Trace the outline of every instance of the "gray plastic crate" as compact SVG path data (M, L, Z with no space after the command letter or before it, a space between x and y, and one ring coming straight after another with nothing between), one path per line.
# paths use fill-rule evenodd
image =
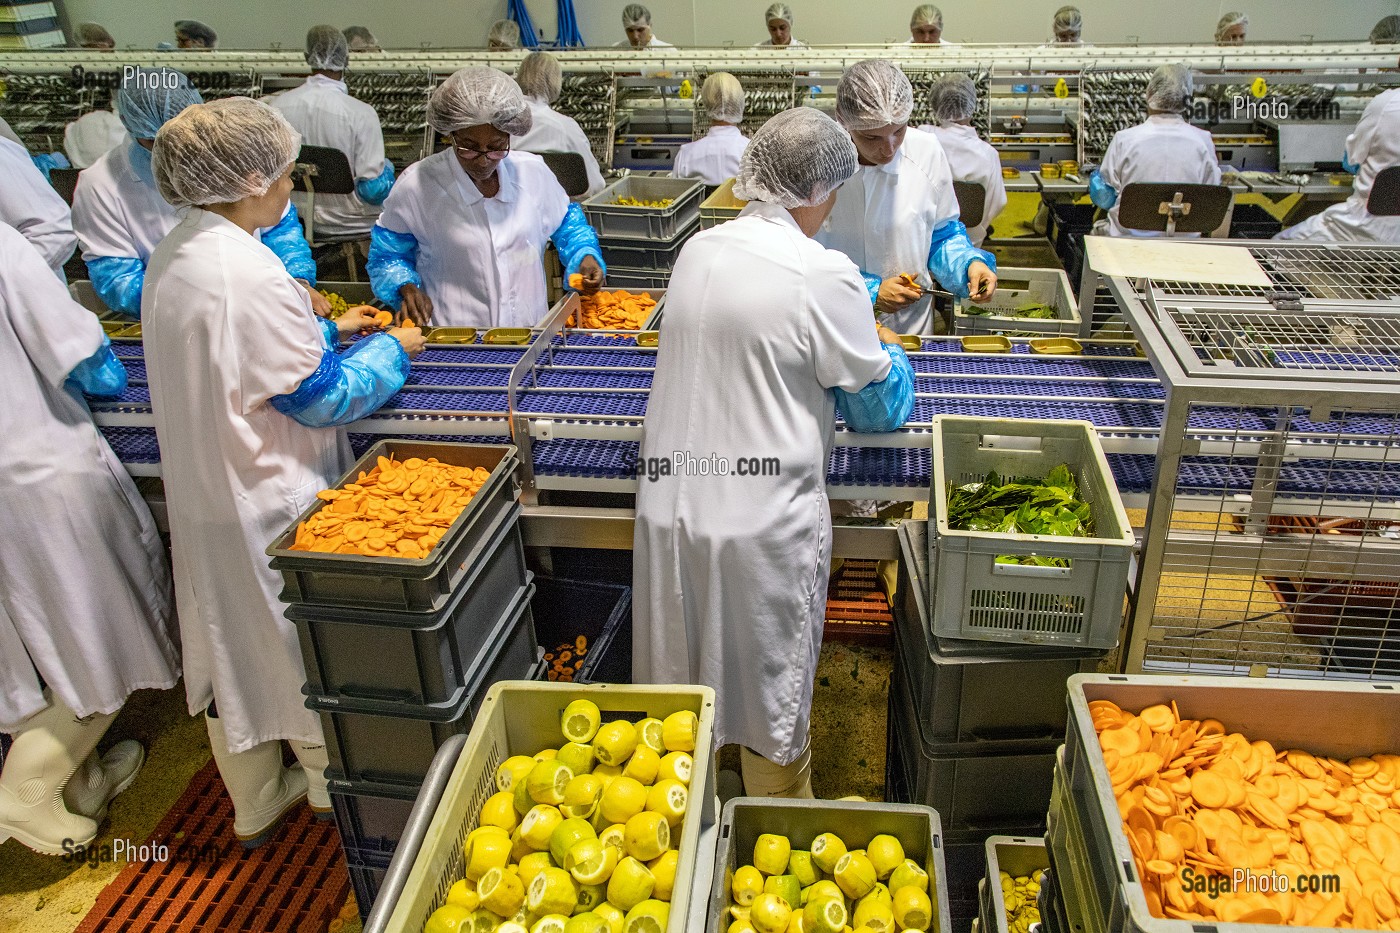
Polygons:
M987 872L985 895L988 911L984 916L984 926L988 933L1009 933L1005 901L999 880L999 873L1004 870L1014 877L1022 877L1050 867L1044 838L1000 836L991 836L986 841Z
M1073 933L1107 933L1105 905L1112 897L1107 876L1096 873L1090 865L1087 850L1087 842L1079 816L1068 795L1063 753L1062 748L1057 758L1050 811L1047 815L1046 846L1057 874L1057 891L1067 927Z
M1135 539L1095 429L1090 422L991 418L939 415L932 420L932 488L930 492L930 579L938 581L931 597L934 634L952 638L1110 649L1117 644ZM952 530L948 522L948 485L976 482L992 470L1004 477L1042 477L1059 464L1067 464L1078 482L1080 498L1092 507L1095 534L1090 538ZM1033 566L998 562L998 556L1040 556L1068 560L1068 567Z
M670 241L687 231L698 222L700 202L705 188L699 181L658 177L626 176L582 203L588 219L601 237ZM671 203L665 208L654 208L626 206L615 203L622 198L634 198L645 201L670 199Z
M648 284L635 285L614 274L616 270L609 266L603 291L625 290L638 294L646 294L654 300L655 304L646 320L638 330L650 330L655 329L664 311L667 293L665 278L659 286L650 284L653 280L646 278ZM576 292L566 291L540 321L549 321L561 307L571 301L578 301L579 297ZM577 312L576 308L568 312L571 317ZM664 273L667 279L670 273ZM625 273L630 270L621 270Z
M973 334L997 332L1014 332L1050 336L1079 336L1081 319L1075 294L1064 271L1056 269L1019 268L1005 267L997 270L998 286L995 294L989 302L979 304L959 299L954 307L952 332L956 334ZM1040 319L1017 317L1014 313L1016 309L1030 303L1049 305L1057 311L1055 319Z
M615 267L610 265L607 272L605 287L616 289L651 290L667 290L671 270L634 269L623 267ZM659 316L659 312L653 315L653 320Z
M682 249L688 240L701 228L697 222L682 231L673 241L661 243L635 238L600 238L600 246L609 271L615 266L631 269L656 270L668 272L672 270Z
M834 832L852 849L865 847L874 836L887 833L899 839L908 857L923 866L929 877L935 917L930 929L939 933L950 933L952 927L947 888L947 876L940 815L929 807L904 804L738 797L725 804L720 825L708 920L705 929L711 933L724 933L728 928L733 873L749 862L758 836L767 832L788 837L794 849L809 850L813 838L825 832Z
M487 468L492 474L432 551L422 559L380 558L290 550L299 524L328 504L319 499L266 549L273 569L280 572L285 586L280 596L282 602L413 611L435 611L444 607L469 568L466 560L481 539L495 527L495 518L508 511L519 496L517 448L513 445L485 445L444 442L386 440L375 443L334 486L339 487L373 468L378 457L437 459L447 464Z

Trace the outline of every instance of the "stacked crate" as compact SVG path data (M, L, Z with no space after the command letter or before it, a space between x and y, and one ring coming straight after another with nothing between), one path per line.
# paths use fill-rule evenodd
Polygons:
M608 268L607 281L610 288L659 289L667 287L671 271L683 245L700 227L700 203L704 195L704 187L699 181L632 175L623 178L583 203L584 212L599 235L602 252ZM666 207L644 207L619 204L624 199L643 201L669 201Z

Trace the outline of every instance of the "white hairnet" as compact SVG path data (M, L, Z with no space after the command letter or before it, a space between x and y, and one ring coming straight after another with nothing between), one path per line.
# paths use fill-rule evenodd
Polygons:
M857 150L848 133L829 117L814 108L796 107L772 117L757 131L743 155L734 187L735 196L742 199L769 202L787 208L816 205L825 201L833 191L851 177L857 169Z
M965 122L971 119L977 108L977 93L973 82L966 74L945 74L935 81L930 92L930 105L935 122L941 124Z
M746 95L742 85L736 77L726 72L715 72L706 77L701 92L702 100L707 111L712 119L735 124L742 121L744 113Z
M200 42L207 48L215 48L217 41L217 35L214 30L205 23L195 20L181 20L174 23L174 31L177 38Z
M943 14L938 6L931 4L923 4L915 8L911 16L910 25L911 29L922 26L937 26L940 30L943 26Z
M876 59L859 62L847 69L837 87L835 112L837 120L849 130L867 130L889 125L907 124L913 109L913 90L910 81L901 69L889 61Z
M512 20L504 19L495 22L490 29L488 35L488 44L496 44L512 50L519 47L521 39L520 26Z
M1379 20L1373 28L1369 36L1370 41L1375 44L1400 42L1400 16L1390 15Z
M202 103L202 96L183 73L169 69L142 69L134 69L115 96L116 110L123 125L134 139L154 139L163 125L190 106Z
M1052 26L1057 31L1067 31L1081 32L1083 23L1082 15L1078 7L1067 5L1058 9L1054 16Z
M640 26L650 26L652 21L651 13L647 7L638 3L633 3L625 6L621 17L624 28L628 28Z
M488 124L512 136L524 135L532 127L532 117L523 94L515 82L501 71L483 66L473 66L458 70L433 92L428 105L428 122L438 133L449 134L460 129Z
M306 59L309 66L314 70L345 71L349 63L349 51L347 39L340 30L332 25L315 25L308 31L306 39Z
M516 81L524 95L550 103L556 101L562 90L562 70L558 61L551 53L536 50L525 57L516 73Z
M767 22L776 19L785 21L791 26L794 22L794 15L790 6L787 3L777 2L771 4L767 9L764 16L764 21Z
M1234 10L1223 15L1218 22L1215 33L1215 40L1218 42L1223 40L1227 31L1237 25L1248 27L1249 21L1247 14Z
M377 39L367 27L355 25L344 28L343 33L349 45L349 50L353 52L368 51L379 51L379 44Z
M1146 102L1150 110L1170 113L1183 111L1190 102L1193 95L1193 80L1191 70L1183 64L1170 64L1161 66L1153 73L1146 90Z
M78 24L74 30L74 41L81 48L102 47L115 47L115 40L106 28L96 22L84 22Z
M160 194L175 207L229 203L263 195L294 161L300 146L300 135L275 108L246 97L232 97L189 107L166 123L156 136L153 151L153 170Z

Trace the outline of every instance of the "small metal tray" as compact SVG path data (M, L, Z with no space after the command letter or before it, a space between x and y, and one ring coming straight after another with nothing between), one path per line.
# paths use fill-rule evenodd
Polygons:
M529 328L509 327L499 327L487 330L481 341L486 344L505 345L524 345L530 341L532 332Z
M638 347L647 347L654 348L658 346L659 338L659 331L653 330L647 330L636 333L635 342Z
M439 326L426 329L424 334L426 343L433 344L462 345L475 343L479 331L474 327Z
M1032 353L1046 355L1082 355L1083 347L1078 340L1067 337L1049 337L1029 340L1029 345Z
M906 352L916 352L921 350L923 343L922 338L916 335L900 335L899 340Z
M1006 337L999 335L969 335L961 338L963 352L980 353L1006 353L1011 351L1011 341Z

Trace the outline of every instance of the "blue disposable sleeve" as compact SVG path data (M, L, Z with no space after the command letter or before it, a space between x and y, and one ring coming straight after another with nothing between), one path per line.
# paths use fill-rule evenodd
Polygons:
M301 227L297 210L294 204L289 204L287 212L276 226L263 232L261 236L262 242L276 254L293 277L304 280L312 285L316 285L316 269L312 254Z
M271 402L275 409L305 426L319 428L345 425L373 413L402 387L409 371L409 359L398 340L387 334L377 334L360 341L342 355L327 349L317 369L301 383L293 393L272 397Z
M126 391L128 378L124 365L116 357L110 347L110 341L104 332L101 348L90 357L78 364L69 375L66 381L70 391L99 398L118 398Z
M335 321L328 318L322 318L318 316L317 321L321 329L323 341L323 348L331 350L335 350L339 347L340 341L340 336L338 327Z
M72 167L70 162L62 153L54 152L31 156L31 160L43 175L47 181L51 181L50 172L54 169L67 169Z
M897 344L885 344L884 348L890 357L892 364L890 371L882 381L872 383L856 393L849 393L839 388L835 389L837 406L848 429L861 433L882 433L892 431L904 424L912 414L915 398L915 375L904 349Z
M878 299L878 293L882 283L881 278L877 275L862 271L860 274L863 280L871 301L873 307Z
M116 311L139 317L145 270L145 265L139 258L127 257L98 257L85 262L95 291L107 306Z
M1095 206L1105 210L1111 209L1116 203L1118 195L1117 191L1102 178L1099 172L1095 171L1090 175L1089 193L1091 201Z
M606 274L606 265L603 259L596 232L588 222L580 206L572 202L568 207L565 216L551 237L561 259L566 277L578 272L580 263L587 256L593 256Z
M997 267L995 258L991 253L975 248L968 237L965 225L961 221L951 220L934 230L928 260L929 270L944 288L958 298L969 298L968 279L968 270L973 261L981 261L994 273Z
M355 190L360 199L371 205L381 205L388 195L395 179L395 171L392 163L387 158L384 163L384 169L376 178L365 180L356 180L355 185Z
M372 229L367 268L374 294L379 300L396 309L401 305L400 289L406 284L412 284L421 289L423 282L416 269L418 250L418 240L411 234L392 231L376 224Z
M1348 153L1344 151L1342 155L1342 165L1344 170L1349 173L1354 175L1359 172L1359 166L1351 162Z

